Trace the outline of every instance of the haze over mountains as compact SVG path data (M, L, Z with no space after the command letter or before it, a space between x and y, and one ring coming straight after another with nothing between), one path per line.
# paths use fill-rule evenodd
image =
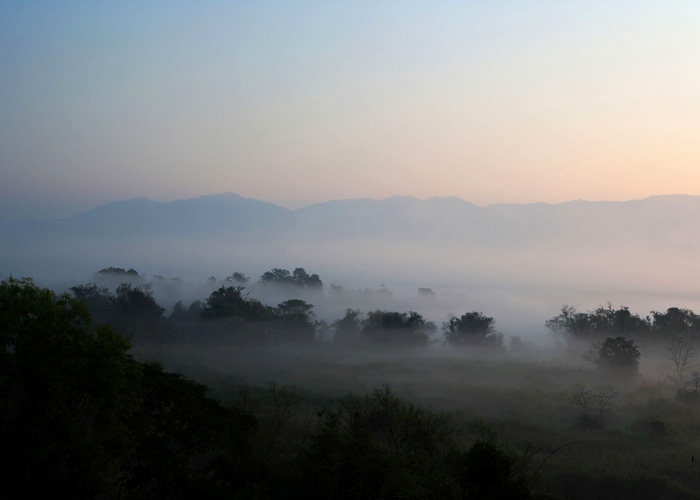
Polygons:
M555 244L580 248L580 244L599 248L633 243L648 248L694 251L700 248L700 197L684 195L659 196L623 202L589 202L580 200L557 204L502 204L478 206L456 197L421 199L399 196L378 200L368 198L330 201L290 210L268 202L242 197L232 192L164 203L141 198L109 203L64 219L4 224L6 234L34 238L75 236L86 240L159 238L164 237L209 237L276 238L281 236L322 240L365 238L424 243L426 238L472 246L508 248Z
M113 202L65 219L3 224L0 245L0 274L30 275L45 280L85 281L97 269L109 266L134 267L141 272L174 276L223 276L235 269L254 275L272 267L304 267L321 275L325 282L359 286L377 286L381 283L394 286L469 287L483 299L494 289L516 290L524 296L547 294L547 307L556 307L577 298L571 294L591 294L597 303L607 300L634 302L627 298L641 294L683 297L690 306L700 297L700 197L676 195L621 202L574 201L560 204L501 204L481 207L457 198L432 198L426 200L397 196L381 200L363 199L330 201L291 210L269 203L229 193L164 203L143 199Z

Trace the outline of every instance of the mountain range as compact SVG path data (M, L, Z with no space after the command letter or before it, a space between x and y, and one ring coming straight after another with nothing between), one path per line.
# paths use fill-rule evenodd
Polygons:
M478 265L464 256L482 255L497 269L499 257L508 256L511 267L518 268L513 262L522 255L539 255L543 258L578 263L577 257L593 259L595 255L623 251L620 258L628 259L638 254L694 258L700 248L700 197L684 195L659 196L622 202L593 202L580 200L556 204L500 204L481 206L453 197L422 199L400 196L379 200L367 198L324 202L292 210L267 202L226 193L164 203L141 198L109 203L67 218L34 222L13 222L0 225L0 274L62 265L76 266L80 263L133 266L141 262L155 262L159 255L184 263L191 259L244 260L248 263L266 261L271 266L278 262L315 261L310 249L340 266L350 261L403 258L405 266L421 266L451 256L453 267Z
M431 240L471 245L505 247L551 244L604 246L630 244L653 248L697 249L700 237L700 196L677 195L659 196L623 202L604 202L574 201L556 204L502 204L479 206L455 197L436 197L425 200L402 196L377 200L368 198L330 201L290 210L274 204L228 193L162 203L142 198L109 203L64 219L7 223L2 226L4 240L57 238L102 239L126 241L147 238L215 237L272 238L309 238L313 240L372 238L406 242Z

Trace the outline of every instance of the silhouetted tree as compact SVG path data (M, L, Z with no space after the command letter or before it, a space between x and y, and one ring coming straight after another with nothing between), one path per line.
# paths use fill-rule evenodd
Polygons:
M395 396L386 385L363 398L348 395L338 407L323 409L320 427L304 457L302 475L305 479L302 492L307 498L394 498L457 499L461 498L517 500L531 498L526 483L517 473L514 460L492 442L478 442L464 452L457 448L444 419L405 402Z
M57 296L49 290L39 288L30 280L16 280L11 278L0 283L0 405L3 409L3 420L0 435L0 486L4 498L25 498L50 491L53 497L94 497L109 488L115 480L113 452L126 449L129 443L125 435L124 421L138 404L138 396L132 387L138 383L138 370L126 353L129 343L107 326L92 329L90 315L84 303L67 295Z
M321 426L305 457L304 476L307 480L304 493L310 498L456 498L458 486L452 477L438 472L445 469L448 455L452 447L446 427L442 420L398 399L387 387L383 386L364 398L349 396L336 408L326 408L322 414Z
M256 420L236 409L223 407L216 401L206 397L206 386L191 381L178 374L164 372L159 364L147 363L142 365L141 402L128 421L133 443L126 455L127 461L122 487L130 498L220 498L232 495L249 481L249 473L255 469L249 440Z
M617 337L609 337L601 344L597 346L595 362L599 367L604 368L634 372L636 372L639 363L640 353L633 340L621 336Z
M364 322L361 334L369 340L390 343L409 345L426 345L429 335L435 331L436 327L432 322L427 321L419 314L413 311L406 313L379 311L369 312L367 318Z
M93 327L85 303L66 294L57 296L51 291L37 287L29 280L8 279L0 283L0 406L2 413L0 432L0 495L4 498L103 498L117 496L132 498L221 498L233 495L248 483L253 462L249 440L255 421L237 410L223 407L205 396L206 388L179 375L165 373L158 365L137 363L128 355L129 343L109 326Z
M99 286L106 286L113 290L122 283L129 283L133 285L142 285L143 279L134 268L127 269L112 267L101 269L101 270L94 274L93 279Z
M457 472L463 498L486 499L520 500L531 498L526 481L515 473L515 461L492 442L476 442L467 452L460 455L457 461Z
M610 304L606 307L600 307L593 311L582 313L577 312L575 308L568 306L562 307L560 314L546 322L546 326L551 330L560 334L569 334L576 337L591 337L635 335L649 333L651 325L649 321L631 313L626 306L615 310Z
M665 313L662 312L652 311L652 323L651 328L654 333L666 336L673 337L684 336L690 338L700 336L700 316L696 315L692 310L673 307L668 309Z
M115 298L108 288L99 287L95 284L91 283L90 284L75 286L70 289L76 298L84 303L87 307L96 323L100 324L113 323L116 319L115 302Z
M669 355L668 358L673 364L674 372L673 376L678 386L678 390L682 392L686 390L686 381L685 376L686 372L690 367L690 363L695 354L693 345L687 336L682 334L672 337L667 347Z
M202 310L201 301L194 301L189 307L185 307L181 300L176 302L168 319L179 321L188 321L193 322L201 319Z
M482 345L502 347L503 343L503 337L501 333L496 331L494 327L494 318L485 315L479 312L471 312L463 314L461 317L450 317L448 321L443 324L443 331L447 342L452 345Z
M226 284L233 283L242 286L246 284L250 279L244 274L240 272L234 272L224 280Z
M358 341L362 326L360 315L360 311L349 308L345 310L345 315L342 319L334 321L333 326L335 331L334 342L345 344L356 342Z
M165 334L163 319L164 308L158 305L152 296L150 290L144 286L135 286L125 283L116 288L114 304L115 304L115 318L113 324L118 330L135 340L142 338L152 338L161 336Z
M251 299L244 291L243 287L238 286L236 287L221 287L210 294L202 309L202 318L209 319L233 317L249 320L261 320L274 317L274 310L255 299Z
M162 307L157 304L150 291L147 287L141 286L135 287L126 283L119 286L116 290L115 297L115 304L120 314L133 320L150 321L161 319L164 311Z
M312 310L314 306L300 299L293 299L280 303L277 308L276 335L277 339L300 341L313 341L315 338L314 334L315 328Z
M605 390L595 391L590 388L577 386L572 395L573 400L580 408L582 412L579 421L579 426L585 428L602 428L605 424L605 419L607 411L613 406L614 399L617 395L617 391L607 391Z
M112 294L107 288L101 288L93 284L82 285L70 288L75 297L84 303L98 324L110 324L133 339L161 336L165 334L163 320L164 309L158 305L152 296L149 288L145 286L134 286L128 283L123 283L116 288L116 293Z
M309 275L304 268L297 268L291 273L287 270L279 268L275 268L264 273L261 277L261 282L270 284L285 285L314 289L321 289L323 285L320 277L316 274Z

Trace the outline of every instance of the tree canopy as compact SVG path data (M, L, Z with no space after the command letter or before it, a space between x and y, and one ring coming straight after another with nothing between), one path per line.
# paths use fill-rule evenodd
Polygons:
M610 303L607 307L600 307L592 311L582 313L570 306L562 307L560 314L546 322L546 326L555 333L568 334L578 337L599 337L613 335L647 334L651 329L650 320L631 313L627 307L614 308Z
M502 346L502 334L496 331L494 327L495 319L478 312L468 312L459 317L452 316L447 322L443 323L443 331L447 342L452 345L481 345Z
M297 268L292 272L285 269L275 268L264 273L260 279L262 283L293 286L298 287L312 289L321 289L323 284L318 274L313 274L309 275L304 268Z
M429 335L436 330L435 325L431 322L424 319L422 315L414 311L406 312L394 312L377 310L369 313L364 323L361 333L366 338L373 341L408 345L426 345Z
M197 494L215 493L218 488L231 492L245 482L244 468L251 449L246 438L255 422L237 410L225 408L205 396L206 388L177 375L165 373L159 365L137 363L128 353L130 343L108 325L94 327L86 305L76 298L39 288L30 279L16 280L11 278L0 283L0 404L4 410L3 427L0 437L0 490L5 498L50 496L68 498L109 496L118 490L128 497L190 498ZM223 478L221 483L208 480L212 475Z

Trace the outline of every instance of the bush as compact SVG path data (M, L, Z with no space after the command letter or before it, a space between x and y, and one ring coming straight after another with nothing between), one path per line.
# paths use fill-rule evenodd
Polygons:
M482 345L502 347L503 343L503 335L494 329L494 318L486 316L479 312L470 312L464 314L460 317L451 317L447 322L443 323L443 331L447 342L452 345Z
M436 330L435 325L431 322L427 321L419 314L415 312L404 313L381 311L377 310L369 313L367 318L364 323L362 331L362 335L369 340L393 344L406 345L426 345L429 335Z
M603 343L597 346L597 359L594 360L597 365L602 368L627 371L636 372L638 368L640 353L633 340L622 337L607 337Z

